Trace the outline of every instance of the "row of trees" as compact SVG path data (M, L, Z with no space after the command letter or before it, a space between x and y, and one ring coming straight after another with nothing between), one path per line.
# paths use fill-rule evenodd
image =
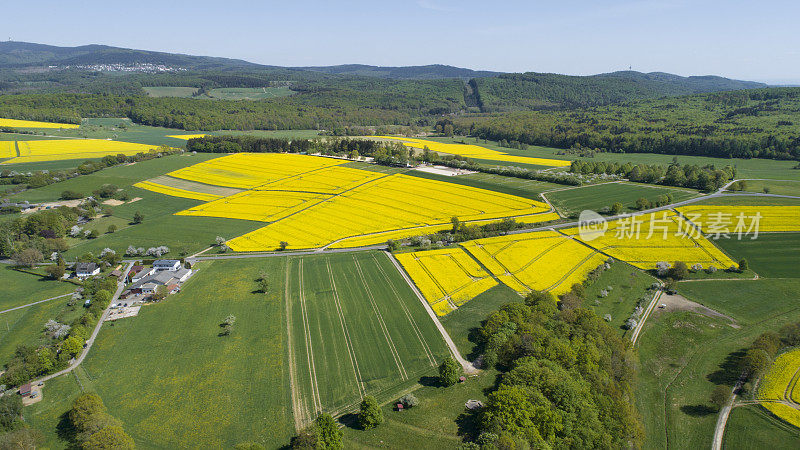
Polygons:
M570 167L570 172L584 174L597 174L618 175L635 182L659 184L680 187L692 188L709 192L720 188L736 177L737 172L735 167L728 165L720 169L712 165L702 166L678 163L676 157L669 166L625 163L600 161L580 160L573 161Z
M74 435L74 440L85 450L116 449L120 450L135 449L134 440L123 430L122 422L109 414L99 395L92 393L85 393L75 399L67 415L71 424Z

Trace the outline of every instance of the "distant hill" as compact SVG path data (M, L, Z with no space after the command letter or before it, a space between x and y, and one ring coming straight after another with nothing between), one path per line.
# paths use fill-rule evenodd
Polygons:
M633 100L646 99L722 91L761 88L768 86L762 83L734 80L716 76L697 76L685 77L661 72L645 73L630 71L624 71L590 76L573 76L543 73L502 74L496 77L476 78L470 81L479 107L485 112L489 112L576 107L599 106Z
M387 67L356 64L348 65L306 67L297 67L297 69L331 74L344 75L367 76L398 79L426 79L459 78L466 79L496 76L501 74L501 72L481 71L439 64L419 66Z
M262 67L268 67L241 60L214 57L198 56L121 48L95 44L75 47L63 47L41 44L11 41L0 42L0 67L17 67L51 65L62 65L131 64L156 64L197 70L210 69L248 69Z

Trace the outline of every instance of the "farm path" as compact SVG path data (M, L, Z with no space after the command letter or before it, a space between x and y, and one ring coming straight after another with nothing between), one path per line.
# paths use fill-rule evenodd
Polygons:
M25 308L53 300L64 297L73 295L73 293L69 293L57 296L34 302L12 308L6 310L0 311L0 315L1 314L9 312L16 310Z
M457 362L461 365L465 373L470 374L476 373L479 371L474 364L462 357L454 342L447 331L441 323L435 313L416 286L401 267L397 260L390 252L386 252L389 258L412 290L423 305L439 331Z

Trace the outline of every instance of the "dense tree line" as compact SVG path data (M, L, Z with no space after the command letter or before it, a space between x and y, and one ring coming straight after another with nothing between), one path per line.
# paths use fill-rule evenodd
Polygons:
M113 449L123 450L136 448L133 439L124 432L121 421L109 414L107 409L98 395L93 393L86 393L79 396L73 401L72 406L67 415L69 422L72 427L71 432L75 442L79 444L81 449L88 450Z
M486 364L498 367L502 373L498 386L489 394L486 406L480 416L480 444L495 448L636 448L642 444L643 429L634 406L632 385L635 371L635 354L617 332L591 311L580 306L584 300L583 285L575 285L571 291L561 296L558 302L549 293L533 292L522 302L511 302L489 316L479 331L480 340L484 348Z
M674 162L668 166L625 163L581 160L572 161L570 172L584 174L600 174L619 175L635 182L662 184L672 186L692 188L709 192L720 188L736 177L736 169L730 165L718 170L712 165L701 166L693 165L684 165Z
M558 109L605 105L639 99L653 99L668 96L676 96L707 92L761 87L765 85L759 83L743 82L716 77L696 77L684 78L670 75L646 74L634 72L620 72L591 76L572 76L543 73L527 73L503 74L498 76L472 79L469 83L476 95L478 104L483 112L509 111L516 110Z
M773 88L709 94L637 102L606 107L576 109L572 111L541 111L459 117L452 119L456 133L497 141L504 140L566 149L577 146L607 152L630 153L652 153L725 157L790 159L800 159L800 134L792 124L797 123L797 111L800 107L800 88Z

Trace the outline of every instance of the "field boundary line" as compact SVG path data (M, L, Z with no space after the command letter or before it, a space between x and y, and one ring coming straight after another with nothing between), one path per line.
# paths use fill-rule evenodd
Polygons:
M308 366L311 380L312 398L314 405L315 413L321 410L321 401L318 390L312 339L305 298L303 282L304 281L303 270L303 259L300 259L298 265L299 281L300 291L299 289L301 304L301 315L303 319L304 331L304 336L306 345Z
M363 283L372 307L375 313L382 331L389 345L390 352L394 359L403 380L407 380L408 376L402 363L402 361L396 348L386 325L378 308L374 297L365 277L357 258L353 254L353 260Z
M334 303L339 317L348 352L349 359L353 368L357 386L359 389L359 393L362 399L365 394L365 390L357 360L350 336L349 330L346 324L345 318L340 301L334 277L333 276L329 258L326 258L326 263L329 276L333 290Z
M376 261L376 265L393 292L398 303L407 317L425 352L432 366L436 366L435 356L430 349L429 345L422 334L417 323L411 315L407 307L403 302L396 288L385 271L381 266L374 253L372 258Z
M290 391L292 402L295 431L299 431L306 427L306 415L300 399L299 387L296 378L296 365L293 351L292 339L293 335L291 306L289 277L291 258L286 258L286 271L284 293L286 319L287 341L290 387Z
M465 373L471 374L479 372L477 368L463 357L447 331L441 323L430 305L396 259L391 253L387 251L387 255L395 267L415 294L436 326L454 358L462 367Z
M7 313L16 310L25 308L46 302L72 295L74 294L71 291L70 293L64 294L57 296L22 305L1 311L0 310L0 314Z

